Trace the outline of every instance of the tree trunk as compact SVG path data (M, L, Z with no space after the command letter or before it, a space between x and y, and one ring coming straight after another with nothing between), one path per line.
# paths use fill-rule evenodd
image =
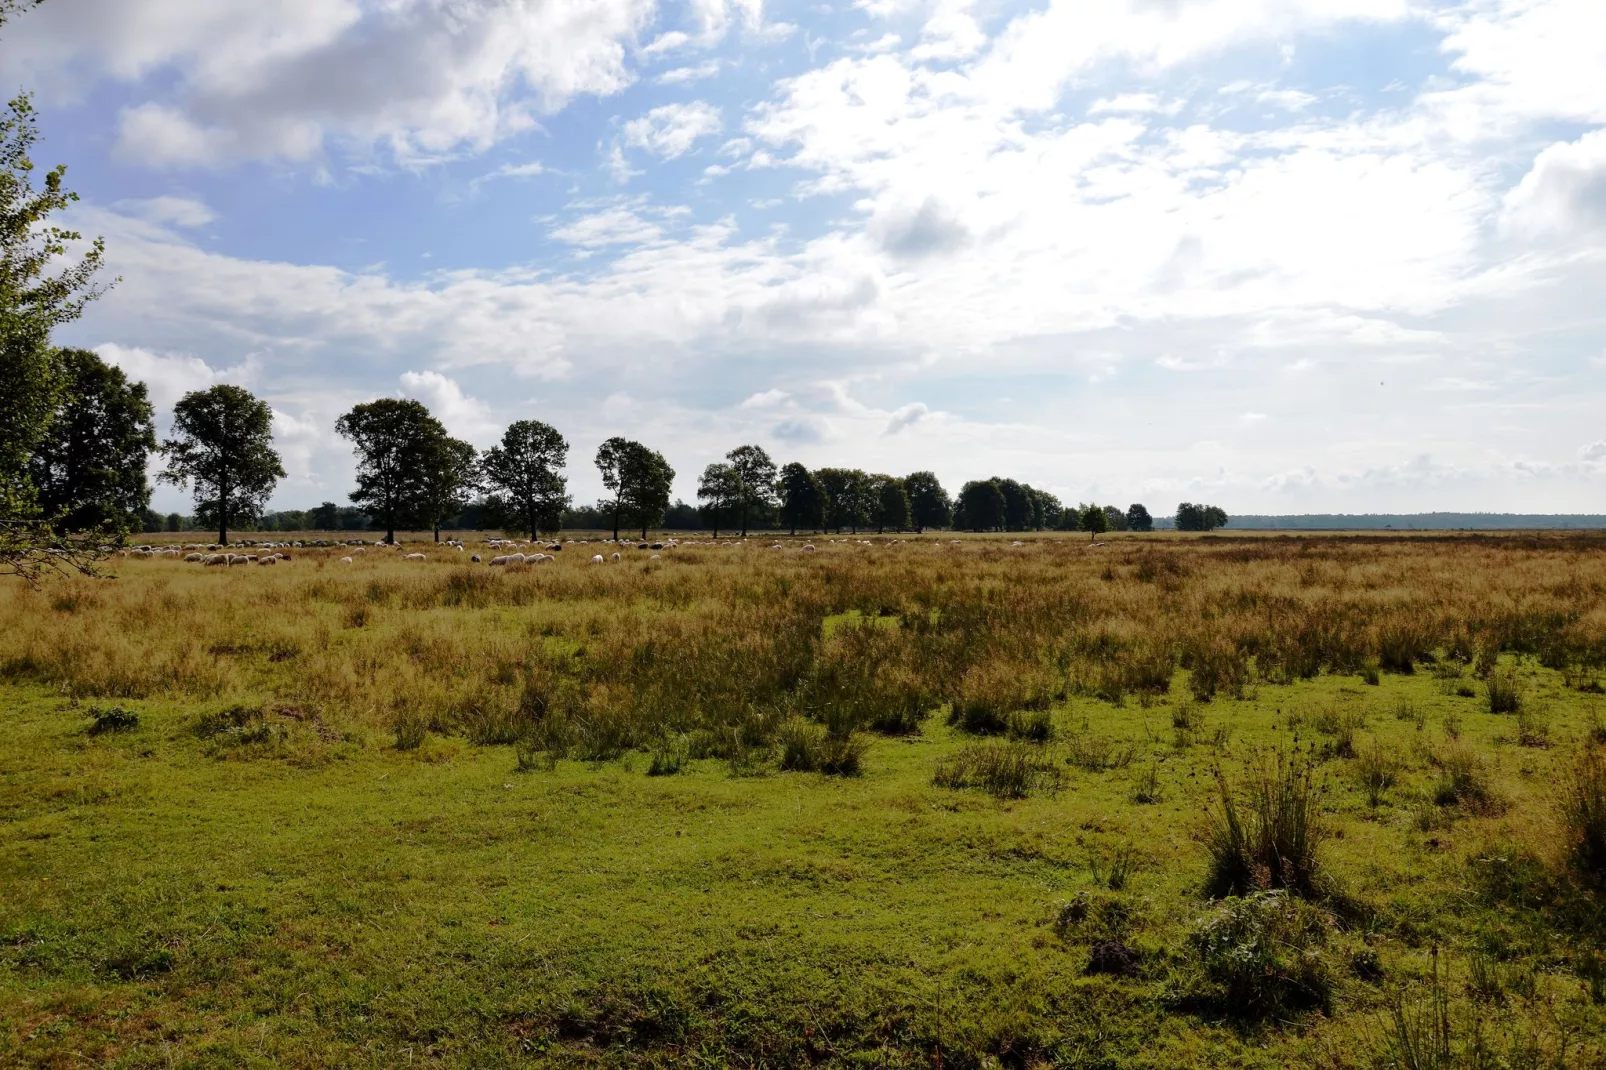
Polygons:
M434 528L434 542L438 544L440 541L440 528L438 522Z
M613 538L616 543L618 540L620 520L619 503L616 498L613 513Z
M742 505L741 516L741 538L745 540L748 533L748 504L744 497Z
M226 484L220 484L219 505L220 545L226 547L228 543L228 488Z

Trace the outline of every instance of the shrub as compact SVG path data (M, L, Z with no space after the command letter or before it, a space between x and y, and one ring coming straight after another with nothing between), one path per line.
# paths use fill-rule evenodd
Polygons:
M1129 941L1138 921L1137 914L1130 900L1123 896L1102 891L1084 891L1078 892L1059 906L1053 925L1056 934L1063 939L1069 939L1073 936L1093 942L1104 941Z
M139 719L136 713L120 706L115 706L107 708L92 707L89 712L92 722L87 731L92 735L97 735L131 730L138 727Z
M1309 764L1297 754L1279 751L1249 768L1241 795L1217 769L1218 801L1201 836L1210 864L1206 882L1206 893L1216 897L1240 895L1260 890L1284 889L1304 897L1321 897L1329 891L1318 857L1318 848L1327 833L1317 814L1317 790Z
M1209 987L1203 992L1231 1016L1242 1019L1256 1019L1314 1009L1330 1010L1337 981L1325 951L1334 924L1331 915L1282 891L1262 891L1243 897L1226 898L1195 923L1188 941Z
M427 734L425 722L420 718L411 714L404 714L396 719L393 725L394 745L397 750L407 751L414 750L421 746Z
M1598 883L1606 883L1606 749L1586 744L1580 749L1562 781L1559 807L1569 863L1578 873Z
M283 725L269 723L265 710L258 706L236 705L222 710L203 715L196 724L196 734L215 743L229 745L273 744L282 741L287 734Z
M1497 671L1490 674L1486 685L1489 710L1491 714L1514 713L1518 712L1521 702L1520 690L1515 676L1510 672Z
M934 770L933 783L938 786L953 788L980 788L999 798L1020 798L1039 788L1053 789L1059 785L1058 773L1051 762L1035 748L1019 743L986 742L967 745L950 757L939 761Z

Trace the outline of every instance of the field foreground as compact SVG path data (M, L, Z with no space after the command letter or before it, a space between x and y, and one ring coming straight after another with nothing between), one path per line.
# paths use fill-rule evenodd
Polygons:
M1603 783L1606 541L1584 536L1375 539L961 539L925 536L683 546L592 567L582 545L543 565L492 569L431 547L422 563L391 552L297 551L279 568L208 569L172 559L118 561L115 578L0 588L0 1065L632 1065L1565 1067L1606 1065L1606 913L1587 804ZM1250 866L1227 888L1219 861L1224 789L1245 821L1266 794L1309 803L1310 878Z

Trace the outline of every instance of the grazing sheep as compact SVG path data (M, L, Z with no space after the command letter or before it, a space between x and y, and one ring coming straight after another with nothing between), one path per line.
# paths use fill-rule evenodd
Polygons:
M802 551L807 552L815 552L816 548L813 544L806 544L802 547Z
M203 555L197 552L191 552L185 556L185 562L199 562L203 559Z
M506 566L509 562L509 555L502 555L495 557L488 563L492 566Z
M621 556L619 552L614 552L611 556L611 560L616 562L621 560Z
M260 558L256 563L260 566L273 566L278 564L278 558L272 555Z
M655 561L661 560L661 555L656 553L651 555L650 560Z
M415 553L404 555L403 560L412 561L423 561L427 559L425 553Z
M516 552L510 555L507 555L509 564L520 564L525 562L526 556L522 553Z
M227 566L229 563L225 555L217 554L212 554L205 558L203 562L204 566Z
M353 560L351 556L347 556L339 559L339 563L347 565L353 564Z
M472 563L480 563L482 559L480 555L476 553L472 555L470 559Z
M591 562L594 565L600 565L604 563L604 559L601 554L592 555Z

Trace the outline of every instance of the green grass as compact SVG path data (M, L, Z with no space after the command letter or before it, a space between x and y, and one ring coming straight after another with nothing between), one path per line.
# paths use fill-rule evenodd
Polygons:
M1436 946L1448 961L1496 954L1506 975L1536 978L1531 996L1510 996L1500 1014L1551 1039L1569 1022L1569 1065L1599 1065L1603 1017L1578 973L1601 941L1597 901L1561 889L1542 855L1554 779L1602 700L1561 689L1559 672L1511 666L1550 707L1551 748L1523 747L1485 699L1444 694L1429 674L1384 675L1376 688L1342 675L1247 689L1243 701L1219 697L1188 715L1233 728L1226 750L1173 743L1173 714L1189 691L1184 677L1150 706L1074 698L1051 709L1061 739L1096 735L1133 753L1120 767L1080 762L1064 743L1030 744L1058 765L1062 785L1012 800L932 784L934 767L976 740L930 717L917 737L870 737L859 777L778 771L774 758L741 770L725 759L680 759L678 776L650 776L651 746L612 760L520 764L516 747L430 734L404 751L381 729L334 731L288 710L237 726L205 704L126 700L138 725L94 736L90 709L31 686L0 688L0 1064L149 1066L656 1065L1032 1066L1367 1065L1388 1029L1391 986L1416 993ZM1327 940L1336 986L1331 1018L1237 1023L1209 999L1188 936L1211 908L1201 894L1208 863L1195 841L1218 766L1237 772L1260 748L1290 744L1319 713L1366 713L1357 750L1397 754L1402 764L1388 792L1371 799L1350 758L1328 756L1315 770L1331 838L1322 844L1325 869L1368 913ZM1439 782L1444 716L1453 715L1505 805L1499 812L1433 805L1430 829L1418 817ZM1119 897L1122 935L1140 954L1134 976L1086 973L1097 930L1063 923L1065 904L1084 894ZM1382 969L1381 984L1344 966L1354 955ZM1452 988L1453 1014L1475 1015L1474 998ZM1406 701L1425 724L1388 715ZM1109 892L1112 859L1121 859L1120 893Z

